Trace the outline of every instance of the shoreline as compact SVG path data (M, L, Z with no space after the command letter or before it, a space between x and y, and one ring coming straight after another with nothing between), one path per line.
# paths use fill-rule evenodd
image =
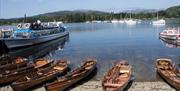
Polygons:
M152 81L146 81L142 82L134 81L135 82L130 82L125 90L126 91L176 91L176 89L175 89L166 83L167 82L161 81L156 81L150 82ZM71 87L72 88L67 89L67 91L104 91L102 90L101 81L93 81L91 80L83 83L78 83ZM9 84L8 86L0 87L0 91L13 91L11 87L10 86ZM41 88L38 88L32 91L46 91L44 87L39 87Z
M150 82L152 81L146 81L142 82L134 81L135 82L130 82L126 88L125 87L125 91L176 91L176 89L175 89L166 83L167 82L161 81L156 81ZM102 90L101 81L89 81L87 82L82 84L70 90L71 91L104 91Z

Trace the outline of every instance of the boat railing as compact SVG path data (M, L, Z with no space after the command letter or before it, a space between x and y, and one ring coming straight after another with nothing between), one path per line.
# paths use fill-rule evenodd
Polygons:
M167 28L167 30L165 31L172 33L180 35L180 28L178 28L180 27L176 28L172 27L174 28Z
M59 28L53 28L55 29L52 29L48 30L50 29L45 30L33 31L31 33L32 37L35 37L48 35L58 33L60 32Z
M58 28L53 28L51 29L37 30L33 30L30 32L21 32L14 34L14 38L33 38L43 36L54 34L61 32L62 31Z

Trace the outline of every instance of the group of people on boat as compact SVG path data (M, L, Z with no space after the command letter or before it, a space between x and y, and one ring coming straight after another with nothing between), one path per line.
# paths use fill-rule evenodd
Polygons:
M35 21L37 22L29 23L21 23L17 25L17 29L10 29L10 30L8 29L0 31L0 37L3 38L9 38L13 37L13 38L22 36L26 35L24 36L29 36L29 34L33 32L33 36L36 35L34 36L41 35L47 35L56 33L63 32L66 30L65 27L62 26L61 22L43 22L43 23L39 20Z
M42 24L41 26L41 21L39 20L36 21L38 22L31 23L29 28L32 30L42 30L43 28Z
M45 23L44 21L42 24L40 20L35 21L37 22L30 23L18 24L17 27L19 29L26 29L35 30L39 30L50 29L57 28L61 27L61 22L51 22Z

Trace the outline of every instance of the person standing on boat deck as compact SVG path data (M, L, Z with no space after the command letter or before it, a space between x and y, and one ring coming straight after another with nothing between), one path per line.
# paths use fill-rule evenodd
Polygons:
M37 20L37 29L39 29L37 30L42 29L41 22L40 20Z
M31 23L29 28L32 30L34 29L34 23Z
M42 29L41 22L40 20L35 21L37 22L31 23L30 28L30 29L35 30L37 30Z

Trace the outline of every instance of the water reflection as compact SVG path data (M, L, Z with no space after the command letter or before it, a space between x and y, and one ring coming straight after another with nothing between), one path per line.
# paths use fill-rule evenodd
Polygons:
M180 42L176 41L178 40L173 40L162 38L159 39L163 42L161 43L167 47L172 48L180 48Z
M45 56L47 54L52 52L56 50L62 50L64 47L65 43L69 40L69 36L65 36L61 38L58 38L58 39L48 42L33 46L22 48L14 50L10 50L9 53L11 55L16 57L19 56L28 57L33 60L37 58Z

